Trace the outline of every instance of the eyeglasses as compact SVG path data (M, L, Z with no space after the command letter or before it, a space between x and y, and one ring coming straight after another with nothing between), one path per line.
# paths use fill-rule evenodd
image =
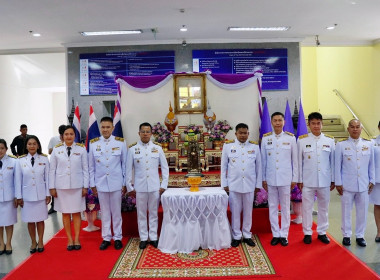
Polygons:
M140 133L143 134L151 134L151 131L148 131L140 130Z

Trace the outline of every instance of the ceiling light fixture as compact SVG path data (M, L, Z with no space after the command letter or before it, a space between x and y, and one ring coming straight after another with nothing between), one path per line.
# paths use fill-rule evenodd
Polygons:
M124 35L137 34L141 34L142 32L142 30L122 30L120 31L96 31L92 32L86 31L84 32L80 32L81 35L86 36L99 36L116 35Z
M332 25L334 26L329 26L325 28L328 30L334 30L336 28L337 24Z
M39 33L34 33L33 31L29 31L29 34L33 36L34 37L39 37L42 35Z
M188 30L186 26L184 25L182 25L182 27L180 29L181 32L186 32Z
M228 27L227 31L286 31L291 27L279 26L277 27Z

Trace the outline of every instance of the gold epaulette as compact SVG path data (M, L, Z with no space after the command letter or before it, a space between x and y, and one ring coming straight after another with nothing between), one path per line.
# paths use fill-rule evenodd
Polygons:
M161 143L157 142L152 142L155 144L161 147L163 145Z
M22 158L27 156L27 154L25 154L20 156L17 158Z
M363 140L367 141L371 141L371 139L362 137Z
M258 145L258 142L256 141L249 141L249 143L253 144Z
M130 148L136 145L138 143L136 142L134 143L129 145L128 148Z
M272 132L270 132L263 134L263 137L267 136L272 135Z
M329 138L334 139L334 136L328 135L329 134L324 134L325 136Z
M90 143L93 143L98 141L101 139L98 137L92 139L91 138Z
M285 133L291 136L294 136L294 134L290 132L286 131L284 131Z
M308 137L308 134L306 134L299 136L298 139L303 139Z
M55 148L59 147L63 145L63 143L61 143L57 144L54 148Z
M41 156L48 157L48 155L43 153L42 152Z
M348 138L343 138L339 140L337 141L340 142L348 140Z
M235 140L228 140L223 143L227 144L234 143Z
M76 145L81 147L85 148L85 145L84 145L80 143L76 143Z
M17 159L17 157L13 155L8 155L9 157Z
M120 137L115 137L115 140L122 142L124 142L124 138Z

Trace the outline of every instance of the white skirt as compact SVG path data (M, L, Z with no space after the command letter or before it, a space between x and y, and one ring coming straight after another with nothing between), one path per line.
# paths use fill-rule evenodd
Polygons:
M76 213L84 211L86 209L85 198L86 197L82 197L82 188L77 188L75 189L57 189L57 198L55 198L54 209L62 213Z
M377 205L380 205L380 183L376 183L371 192L369 195L369 203Z
M16 222L17 224L17 208L14 207L14 201L12 200L13 201L0 202L0 227L14 225Z
M24 205L22 209L21 210L21 217L22 221L27 223L40 222L46 220L48 217L48 212L46 202L45 200L33 201L25 201L24 199Z

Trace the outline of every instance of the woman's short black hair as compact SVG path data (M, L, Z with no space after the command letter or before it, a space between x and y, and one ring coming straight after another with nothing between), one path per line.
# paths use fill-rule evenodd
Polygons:
M36 140L37 144L38 144L37 153L38 154L42 154L42 150L40 142L37 136L33 135L29 135L26 140L25 145L25 146L24 150L27 151L27 145L28 141L32 139Z
M7 143L4 139L0 139L0 144L3 144L5 147L5 149L8 149L7 144Z

